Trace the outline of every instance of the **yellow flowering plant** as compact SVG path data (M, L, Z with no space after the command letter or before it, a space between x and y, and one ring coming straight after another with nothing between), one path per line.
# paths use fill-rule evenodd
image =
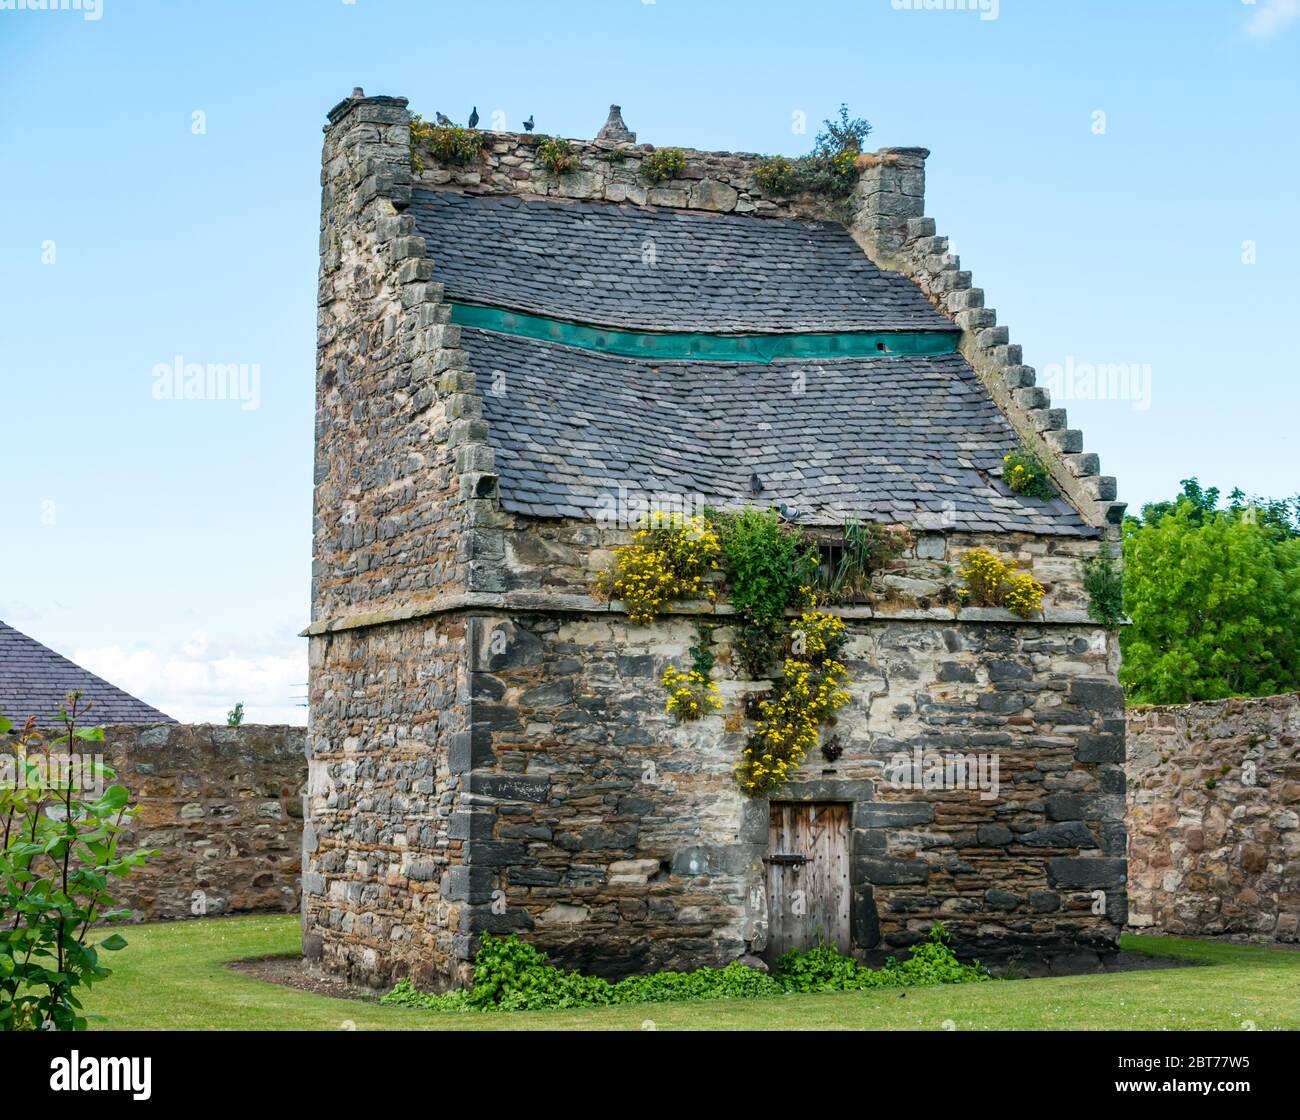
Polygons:
M969 551L963 558L958 573L967 586L958 592L959 601L977 606L1004 607L1023 618L1031 618L1040 608L1047 589L1030 575L1016 572L1014 568L986 549L978 548Z
M1049 472L1039 457L1031 451L1021 448L1004 456L1002 477L1007 486L1014 492L1046 500L1056 497L1057 493L1050 480Z
M704 581L717 568L720 551L718 537L708 522L699 517L686 517L681 514L655 514L647 527L638 531L629 544L616 550L615 564L597 577L597 591L607 597L623 601L630 619L639 624L652 622L670 600L715 596Z
M735 767L736 779L742 791L752 796L764 793L782 785L817 743L820 725L833 721L835 711L849 703L847 667L837 658L846 637L844 620L827 613L808 609L789 625L788 645L791 653L784 660L782 677L775 683L771 696L760 702L756 730L747 743L740 763Z
M811 553L800 533L784 531L774 511L748 510L732 516L714 512L710 518L658 515L617 552L614 565L597 578L597 592L621 601L631 622L651 623L671 599L716 597L706 580L723 566L740 621L731 656L744 659L743 638L748 631L760 631L761 658L756 652L750 669L765 672L771 661L782 659L783 673L757 707L756 726L735 769L737 784L748 795L760 795L783 784L817 743L820 726L834 721L834 713L849 702L847 668L839 658L847 637L844 620L818 608L817 592L807 578L811 573ZM712 676L713 662L708 628L701 625L699 642L690 649L693 665L688 671L669 665L659 679L667 694L665 710L683 721L696 720L724 706ZM786 611L801 612L790 619Z
M683 671L668 665L661 678L661 683L669 694L664 708L684 722L698 719L708 711L721 709L722 703L716 684L709 680L697 669Z

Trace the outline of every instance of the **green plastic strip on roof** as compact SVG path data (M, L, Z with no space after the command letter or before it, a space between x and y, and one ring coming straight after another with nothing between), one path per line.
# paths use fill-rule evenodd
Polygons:
M629 331L602 328L491 307L452 302L451 323L617 355L663 361L683 360L768 363L781 359L804 360L946 354L956 351L958 331L912 331L758 334L723 334Z

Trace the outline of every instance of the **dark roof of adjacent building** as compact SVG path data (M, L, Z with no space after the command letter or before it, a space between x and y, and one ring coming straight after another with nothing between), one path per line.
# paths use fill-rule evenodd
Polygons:
M958 531L1028 532L1088 536L1096 534L1064 500L1041 501L1011 492L995 474L1018 438L963 357L956 353L804 362L648 362L490 331L464 329L461 340L478 375L490 442L494 448L502 505L509 511L545 517L595 517L618 500L619 486L646 501L655 495L700 496L719 504L783 504L807 524L836 523L852 518Z
M741 333L956 330L900 273L881 270L864 254L844 227L830 222L640 207L632 205L416 190L409 209L449 299L606 326L642 330Z
M85 701L92 702L87 718L92 725L172 723L173 718L106 681L7 624L0 622L0 712L18 726L34 715L42 727L56 727L60 709L70 691L81 690Z

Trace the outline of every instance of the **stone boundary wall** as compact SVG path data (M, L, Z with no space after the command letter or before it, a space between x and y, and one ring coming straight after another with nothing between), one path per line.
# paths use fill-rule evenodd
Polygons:
M303 795L307 773L305 728L282 725L248 725L235 728L217 725L160 724L155 726L115 725L106 727L102 755L139 807L122 840L122 849L155 848L161 853L116 885L115 900L134 911L135 922L263 911L295 912L299 904Z
M1300 935L1300 692L1268 697L1205 702L1182 706L1133 708L1127 713L1130 925L1140 930L1181 935L1230 935L1245 939L1296 942Z

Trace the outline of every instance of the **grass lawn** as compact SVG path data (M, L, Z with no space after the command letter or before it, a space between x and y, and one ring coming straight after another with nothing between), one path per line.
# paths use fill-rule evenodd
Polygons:
M129 947L109 956L116 973L88 995L87 1010L108 1016L108 1029L258 1029L339 1030L350 1022L359 1030L640 1030L649 1020L658 1029L943 1029L947 1020L958 1030L1023 1029L1161 1030L1166 1029L1240 1030L1243 1019L1253 1021L1259 1030L1300 1029L1300 952L1174 939L1126 937L1125 949L1198 963L1200 967L922 988L526 1013L432 1013L320 996L238 974L224 967L225 961L298 952L298 918L288 915L187 921L126 928Z

